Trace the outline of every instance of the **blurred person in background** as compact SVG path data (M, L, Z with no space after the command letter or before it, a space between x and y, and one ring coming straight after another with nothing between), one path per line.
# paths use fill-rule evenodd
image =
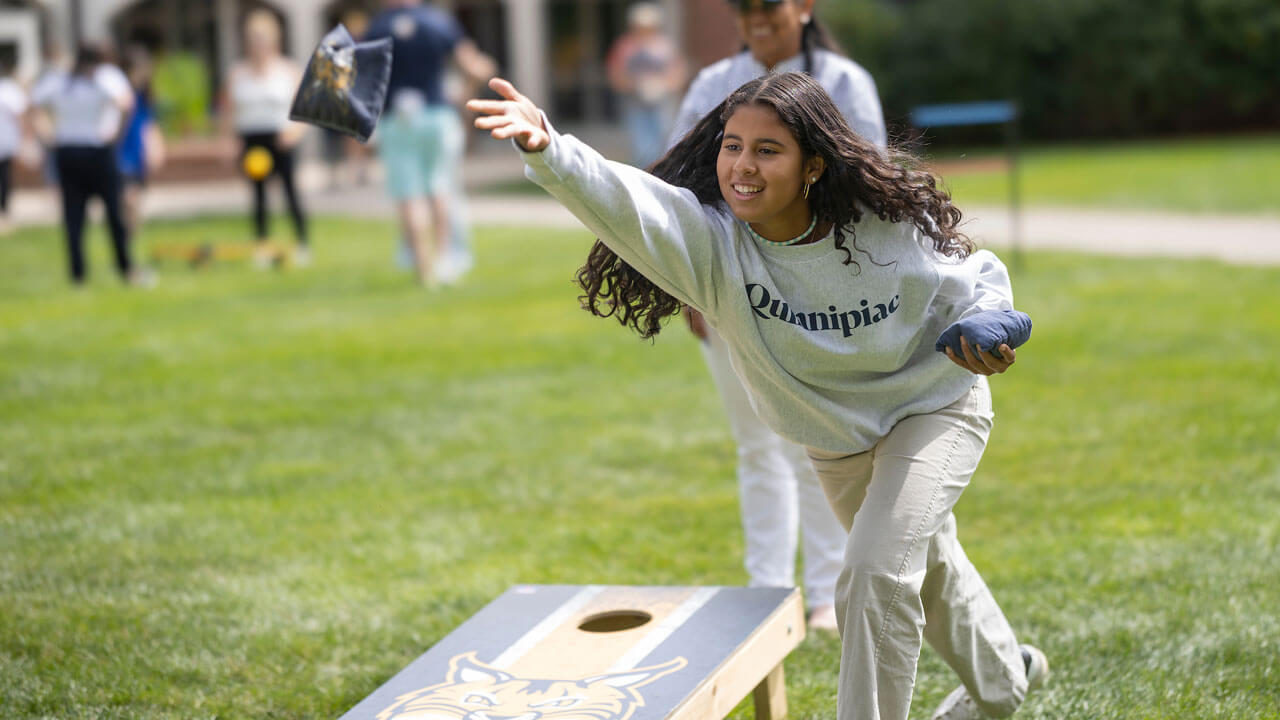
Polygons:
M135 265L131 251L129 230L124 217L121 199L121 180L114 145L122 130L126 116L132 110L134 94L127 78L117 66L108 62L105 51L96 45L87 43L79 46L71 72L54 69L45 73L34 88L31 97L32 113L38 116L33 124L49 134L42 141L53 150L61 198L71 281L81 286L87 277L83 238L88 199L99 196L104 204L118 272L129 284L144 287L154 284L154 274Z
M725 342L695 309L685 308L685 318L700 342L700 347L724 405L737 448L737 469L745 546L745 566L753 586L794 586L798 533L803 539L804 587L811 628L833 631L837 629L834 597L837 578L842 567L847 535L833 514L805 450L775 433L758 418L731 363ZM879 147L886 147L886 133L881 106L873 79L863 67L836 52L835 46L813 16L815 0L731 0L736 26L745 49L698 72L683 100L667 145L673 146L705 115L742 84L768 73L798 71L813 76L832 98L852 129Z
M8 234L11 228L8 206L11 187L12 165L22 146L25 122L24 117L27 107L27 96L21 85L10 76L10 69L0 66L0 235Z
M306 125L288 120L288 114L301 79L301 67L281 53L281 28L277 17L267 9L256 9L246 16L243 29L245 57L230 68L220 102L220 112L223 137L239 136L241 144L239 157L242 170L251 183L253 191L253 228L258 248L254 259L258 267L267 267L273 258L266 241L270 238L266 182L272 175L280 180L293 223L296 246L293 263L305 267L311 260L306 213L302 205L296 181L296 148L305 135ZM271 157L265 175L255 171L254 164L244 159L252 153L265 151Z
M467 269L444 251L455 224L450 199L460 171L464 141L463 126L457 109L450 103L445 88L445 74L451 62L470 85L484 80L496 70L496 64L469 40L456 20L443 10L411 0L385 0L385 10L373 19L364 39L392 38L393 56L386 105L378 129L379 152L384 166L388 191L397 206L403 238L407 241L420 282L427 287L456 282Z
M663 12L657 4L642 1L630 7L627 14L628 30L615 41L606 58L607 75L611 88L621 97L624 122L631 140L631 160L633 165L646 168L662 154L678 94L685 82L685 64L676 47L663 32Z
M123 201L126 221L131 235L136 240L141 221L143 194L150 173L163 166L165 151L164 139L156 119L151 87L153 65L149 52L143 46L131 46L124 52L123 69L132 87L134 99L133 109L117 148L117 157L123 182Z

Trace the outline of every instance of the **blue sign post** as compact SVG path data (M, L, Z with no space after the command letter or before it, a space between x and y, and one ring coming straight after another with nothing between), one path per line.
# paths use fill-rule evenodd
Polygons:
M1018 117L1020 113L1017 104L1011 101L980 101L973 102L916 106L910 114L911 123L914 127L923 128L1001 124L1005 125L1009 162L1009 182L1012 234L1013 264L1020 268L1022 239L1020 198Z

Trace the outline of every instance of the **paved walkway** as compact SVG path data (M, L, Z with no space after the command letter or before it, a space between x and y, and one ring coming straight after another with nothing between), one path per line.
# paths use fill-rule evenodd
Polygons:
M1204 257L1245 264L1280 264L1280 213L1260 216L1199 215L1141 211L1033 207L1023 209L1020 220L1025 248L1049 248L1134 256ZM183 185L172 184L150 188L145 202L148 217L183 217L201 214L244 213L249 201L248 186L237 180ZM480 224L504 224L575 228L582 226L558 204L537 192L512 195L473 194L470 207L473 221ZM300 182L306 191L306 204L314 213L332 213L382 218L393 218L393 209L376 178L369 185L328 189L324 169L309 165L303 169ZM1013 219L1007 207L967 207L965 231L973 238L993 248L1009 247L1013 234ZM468 184L479 189L520 178L521 166L515 154L482 154L468 162ZM11 211L17 224L52 223L58 220L57 194L47 189L18 191L12 199ZM272 197L274 207L283 208L282 198Z

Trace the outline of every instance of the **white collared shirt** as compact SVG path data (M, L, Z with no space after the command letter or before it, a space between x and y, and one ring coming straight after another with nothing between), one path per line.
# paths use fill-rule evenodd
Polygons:
M18 83L9 78L0 77L0 159L9 158L16 154L19 148L21 140L20 119L27 107L27 100L22 88Z
M118 135L125 112L121 106L132 103L133 92L127 77L117 66L102 62L89 77L74 76L64 71L51 71L38 81L31 94L31 105L47 108L53 116L55 146L108 146Z
M881 147L885 147L887 136L881 105L873 78L864 68L848 58L823 49L814 49L812 75L831 97L854 131ZM705 115L739 87L747 82L770 72L746 50L706 67L697 75L683 99L668 141L668 147L673 146ZM772 72L803 71L805 57L802 53L776 64Z

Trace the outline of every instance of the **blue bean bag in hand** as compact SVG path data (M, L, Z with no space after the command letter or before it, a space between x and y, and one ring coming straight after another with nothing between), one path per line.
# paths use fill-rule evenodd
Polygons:
M944 352L946 347L950 347L957 357L964 357L959 338L963 336L972 345L976 345L979 349L988 350L999 357L998 347L1002 344L1007 344L1012 348L1017 348L1029 339L1032 328L1032 321L1026 313L1014 310L987 310L975 314L954 323L944 330L936 341L935 348L938 352Z

